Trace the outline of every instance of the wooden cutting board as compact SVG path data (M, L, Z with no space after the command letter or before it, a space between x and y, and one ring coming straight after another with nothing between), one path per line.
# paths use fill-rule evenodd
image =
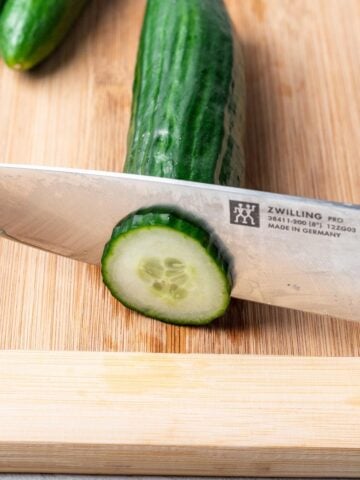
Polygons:
M356 0L228 0L227 4L245 53L248 96L246 148L247 158L247 185L252 188L339 201L360 203L360 100L358 79L360 71L360 2ZM0 349L40 349L106 351L244 353L302 355L360 356L360 324L235 300L227 315L206 328L178 328L145 318L126 309L114 300L102 284L99 268L86 265L0 239ZM125 154L134 66L144 6L144 0L93 0L64 43L49 60L31 73L21 74L0 66L0 161L109 170L121 170Z

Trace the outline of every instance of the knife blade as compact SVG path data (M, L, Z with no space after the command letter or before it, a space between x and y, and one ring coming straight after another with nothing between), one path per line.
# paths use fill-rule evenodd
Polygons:
M0 236L94 265L100 263L103 248L115 224L127 214L140 208L155 205L167 205L179 207L201 219L214 231L232 257L234 277L233 297L353 320L360 320L360 206L330 202L258 191L146 176L77 169L7 164L0 164Z

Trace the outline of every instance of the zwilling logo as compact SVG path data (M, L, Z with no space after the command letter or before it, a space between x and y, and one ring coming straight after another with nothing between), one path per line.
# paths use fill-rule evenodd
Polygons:
M259 204L247 202L241 202L230 200L230 223L240 225L254 227L260 227L260 223Z

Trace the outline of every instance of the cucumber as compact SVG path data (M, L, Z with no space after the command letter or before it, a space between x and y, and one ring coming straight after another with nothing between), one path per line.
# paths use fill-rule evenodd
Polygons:
M102 260L102 270L104 281L114 296L127 306L148 316L171 323L200 325L207 323L221 315L226 309L230 300L231 281L227 262L216 244L216 240L210 234L190 220L165 208L159 207L141 210L134 214L130 214L115 227L111 238L105 247Z
M139 46L133 90L132 112L128 137L128 150L124 172L235 186L242 185L244 177L244 159L242 141L244 121L245 87L243 63L235 41L229 18L222 0L148 0ZM159 213L158 207L132 213L115 227L102 256L102 274L105 283L113 295L125 305L150 317L176 324L203 325L222 315L229 305L232 284L229 263L223 249L202 224L185 219L184 214L163 207Z
M9 67L20 70L28 70L46 58L59 44L81 11L87 0L7 0L0 16L0 53Z
M245 116L245 83L243 61L234 39L230 21L222 0L148 0L141 36L134 79L132 113L128 138L128 152L124 168L125 172L234 186L242 185L244 178L244 157L242 140Z

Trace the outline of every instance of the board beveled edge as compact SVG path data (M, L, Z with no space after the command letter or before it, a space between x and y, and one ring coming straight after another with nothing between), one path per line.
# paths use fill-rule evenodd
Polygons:
M66 352L0 351L0 472L37 472L162 475L359 477L360 472L360 358L290 357L235 355Z

